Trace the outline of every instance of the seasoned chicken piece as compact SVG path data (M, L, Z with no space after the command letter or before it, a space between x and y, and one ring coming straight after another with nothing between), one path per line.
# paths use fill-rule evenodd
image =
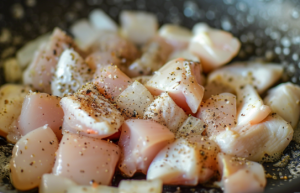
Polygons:
M30 90L30 88L31 87L14 84L6 84L0 87L0 135L6 137L10 129L10 125L17 119L21 112L23 102L25 97Z
M85 63L81 56L76 52L72 50L68 49L66 49L62 54L59 59L53 79L51 85L52 94L58 96L62 97L67 94L71 94L75 92L85 84L93 78L93 72L89 65Z
M157 70L164 65L172 51L172 46L167 43L166 43L164 39L157 37L155 37L146 45L142 48L143 53L141 57L137 59L130 65L126 71L126 75L127 74L131 77L135 77L143 75L148 75L152 73Z
M144 85L154 76L150 75L148 76L140 76L132 78L132 80L136 81L134 80L136 80L140 82L140 83Z
M114 187L107 186L103 185L94 184L91 186L86 185L84 186L75 186L69 187L65 193L119 193L119 192L118 188Z
M237 62L214 71L208 77L208 83L214 81L230 87L235 90L247 84L251 85L257 90L258 94L261 94L279 80L283 72L283 68L280 64L265 63L267 64L262 63L252 62Z
M147 107L152 103L154 99L152 95L147 89L146 87L137 81L135 81L125 89L116 99L116 103L122 114L128 118L134 117L143 118L143 116L145 112Z
M193 61L198 62L200 62L200 59L194 54L187 50L174 50L176 51L172 52L173 53L169 56L168 61L173 60L178 58L182 58Z
M51 36L49 41L41 46L39 50L36 52L33 60L26 70L23 75L23 82L27 85L32 85L36 89L43 92L51 93L51 82L53 74L54 74L57 63L62 52L66 49L73 48L77 51L76 46L73 41L71 37L67 36L66 33L57 28L53 32L52 36Z
M112 33L108 32L104 33L104 31L94 43L91 48L91 53L96 52L108 52L112 53L121 60L121 64L127 66L125 65L131 64L134 60L140 56L140 55L139 51L133 43L126 39L120 36L116 33Z
M219 167L219 171L222 176L221 186L224 190L224 193L235 193L258 192L263 192L266 185L266 179L264 169L262 165L258 163L246 160L245 158L230 156L223 153L219 153L217 157Z
M281 155L283 151L289 144L293 137L293 129L290 124L284 120L279 116L274 113L269 116L262 122L258 124L252 125L249 124L245 125L237 126L233 128L228 128L216 136L215 140L221 149L221 151L227 154L235 156L247 158L248 160L255 161L274 161L278 159Z
M150 39L154 37L157 31L158 27L158 23L156 15L143 11L121 11L120 16L121 34L132 42L141 45L147 43Z
M106 31L113 32L117 33L118 30L118 26L115 21L106 14L103 10L99 9L94 9L89 15L89 20L93 27L99 31Z
M21 113L18 119L18 132L23 136L32 131L47 124L53 131L58 139L59 141L62 136L62 128L64 113L60 105L61 97L54 96L44 93L29 93L25 98L23 104Z
M155 99L147 108L145 111L144 115L144 119L149 119L157 122L169 128L174 134L176 133L183 123L188 117L184 111L179 107L176 104L169 95L168 93L163 93Z
M178 130L176 134L176 138L183 138L191 136L199 135L203 134L202 133L206 128L206 123L200 119L197 118L192 116L189 116L183 123L181 127Z
M157 123L153 121L148 120L136 119L131 119L126 121L122 126L120 139L118 143L121 149L121 157L119 163L119 168L124 175L131 177L137 172L141 172L146 174L149 166L153 159L159 151L169 143L174 140L174 135L168 128Z
M179 107L183 108L186 112L191 113L189 112L196 113L199 107L203 97L204 89L201 85L201 80L200 75L201 71L201 67L199 63L180 58L175 60L170 61L157 71L154 75L145 85L152 94L156 96L159 95L163 92L167 91L170 96Z
M140 192L147 193L161 193L163 190L163 184L161 180L122 180L119 185L119 193L142 193Z
M109 65L109 66L102 68L98 69L95 74L94 77L94 81L93 81L100 93L112 101L115 101L115 98L119 96L129 85L133 83L133 81L126 75L116 66L113 66Z
M251 125L259 123L265 119L271 112L271 108L269 106L265 105L264 104L262 100L254 88L250 85L246 85L237 89L237 98L238 102L237 109L237 125L242 125L250 123Z
M172 24L164 24L159 30L158 32L159 36L163 37L167 42L173 46L174 50L183 50L187 48L193 35L191 31L188 29L184 27L178 25Z
M60 176L68 178L72 180L80 185L88 185L94 182L98 184L106 185L110 184L115 171L115 168L119 158L121 152L118 146L111 142L70 133L65 133L60 143L59 149L56 153L56 159L55 164L52 170L54 175Z
M212 81L205 85L205 90L203 98L203 100L207 100L208 99L212 96L214 95L218 95L222 93L229 93L234 94L236 93L234 89L233 89L229 86L227 86L221 82L216 81Z
M236 96L232 94L228 93L223 93L221 94L212 96L207 100L201 103L200 108L196 116L197 117L206 123L206 131L208 136L213 136L217 135L227 127L231 128L235 126L236 122Z
M232 58L236 56L239 50L241 45L238 39L234 37L228 32L220 30L208 28L204 29L195 31L197 32L190 41L188 50L200 57L201 63L203 67L204 72L209 72L229 62Z
M39 187L39 193L66 193L69 187L77 186L77 184L73 181L68 178L63 177L52 174L44 174L42 177Z
M148 180L161 179L164 184L189 185L196 185L199 183L204 183L208 181L216 172L217 168L216 156L219 151L218 146L213 142L204 137L200 136L193 136L185 139L181 138L170 144L165 147L160 151L152 162L148 170L147 177Z
M121 68L123 67L119 65L121 64L121 62L119 58L115 56L114 52L95 52L91 54L85 59L85 61L89 66L90 68L94 70L99 69L105 67L109 65L117 66Z
M293 128L295 129L297 125L299 120L300 110L300 87L294 84L290 83L283 83L268 91L268 95L264 98L264 103L269 106L272 110L272 112L276 113L279 115L285 120L290 123Z
M64 113L63 130L75 133L79 133L86 136L98 138L104 138L114 134L118 132L124 120L123 116L121 114L114 105L98 92L96 86L91 83L89 83L84 86L76 93L67 97L62 98L60 103L63 109Z
M11 176L11 180L15 188L22 191L33 189L39 185L41 180L42 175L46 173L50 173L54 163L55 159L55 153L58 148L58 141L55 135L51 129L46 125L32 131L21 138L16 144L13 149L12 158L10 162Z

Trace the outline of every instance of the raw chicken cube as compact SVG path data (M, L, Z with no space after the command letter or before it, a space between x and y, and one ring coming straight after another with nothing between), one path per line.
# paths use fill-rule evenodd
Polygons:
M103 10L99 9L94 9L89 15L89 20L93 27L98 30L100 31L104 31L117 32L118 30L118 26L115 21L108 16Z
M89 66L90 68L94 70L99 69L105 67L109 65L117 66L121 67L120 64L121 62L119 58L115 56L116 55L112 52L95 52L91 54L85 59L85 61Z
M73 186L68 188L66 192L67 193L119 193L119 192L118 188L114 187L113 187L102 185L94 184L96 185L90 186Z
M147 193L161 193L163 190L163 184L161 180L122 180L119 185L119 193L142 193L140 192Z
M147 88L137 81L135 81L125 89L116 99L116 103L118 107L122 113L124 115L128 118L134 117L143 118L143 116L145 112L147 107L152 103L154 99L152 95L147 89Z
M122 126L122 130L120 139L118 144L121 149L121 157L119 163L119 168L124 175L131 177L137 172L141 172L146 174L149 166L151 162L158 152L169 143L173 141L175 136L169 129L153 121L148 120L136 119L128 119Z
M155 99L146 109L144 115L144 119L149 119L157 122L165 126L171 130L174 134L176 133L183 123L188 117L184 111L179 107L176 104L169 95L168 93L163 93Z
M145 43L149 41L156 34L158 27L158 22L156 17L154 14L140 11L123 11L120 13L120 17L121 31L122 35L127 38L134 43L140 45Z
M294 131L290 124L288 123L275 113L269 116L262 122L258 124L254 125L244 125L238 126L234 128L229 129L229 128L217 135L215 139L216 142L224 153L235 156L247 158L248 160L255 161L265 161L270 162L275 161L280 158L283 151L288 145L292 139Z
M204 88L200 85L201 83L200 72L201 74L201 67L199 63L180 58L175 60L170 61L157 71L154 75L145 85L152 94L156 96L162 93L167 91L170 96L179 107L183 108L186 112L191 113L189 112L196 113L199 107L203 97L204 92Z
M121 152L118 146L111 142L70 133L65 133L60 143L59 149L56 154L56 159L55 164L52 170L53 174L71 179L76 183L80 185L88 185L95 182L95 183L104 185L108 185L110 184L115 171L115 168L119 158Z
M73 181L67 178L61 176L57 176L53 174L44 174L42 177L41 182L39 186L39 193L66 193L69 187L77 186L77 184Z
M247 84L252 85L257 91L260 95L264 92L275 83L279 80L282 75L283 71L283 67L279 64L267 63L266 64L257 62L237 62L214 71L208 77L208 83L214 81L230 87L235 90Z
M194 35L190 41L188 50L200 57L201 63L203 67L204 72L209 72L229 62L232 58L236 56L239 50L241 45L238 39L234 37L228 32L220 30L214 29L208 29L202 31L198 29L197 34Z
M295 129L297 125L299 120L300 110L299 103L300 105L300 87L291 83L283 83L268 91L268 95L264 98L264 102L267 106L268 104L272 110L272 112L276 113L282 117L285 120L290 123L293 128Z
M124 120L123 116L121 114L114 105L98 92L96 86L91 83L88 83L81 89L76 93L67 97L61 98L61 105L64 111L64 115L63 130L75 133L79 133L90 137L100 138L104 138L114 134L118 132Z
M71 94L75 92L85 84L93 78L93 72L89 66L89 65L85 63L81 56L76 52L72 50L68 49L66 49L62 54L59 59L53 79L51 85L52 94L58 96L62 97L67 94Z
M208 136L214 136L225 130L228 126L228 128L233 128L236 124L236 96L232 94L228 93L223 93L221 94L212 96L207 100L201 103L200 108L198 112L196 117L197 117L206 123L206 131Z
M179 139L165 147L160 151L152 162L148 170L147 177L148 180L161 179L164 184L189 185L196 185L199 183L205 183L212 177L216 174L217 167L216 156L219 151L218 146L213 142L204 137L200 136L194 136L184 139Z
M11 170L11 180L15 188L23 191L32 189L38 186L40 183L42 175L46 173L50 173L54 163L55 159L55 153L58 148L58 141L56 137L51 128L46 126L41 127L30 132L24 136L18 141L14 147L12 154L12 158L10 162Z
M237 125L241 125L250 123L251 124L255 124L259 123L265 119L271 112L271 108L269 106L265 105L264 104L262 100L254 88L250 85L247 85L240 87L240 89L237 89L237 98L238 102L237 109Z
M178 130L176 134L176 138L184 138L197 135L201 135L206 128L206 123L200 119L197 118L192 116L189 116L183 123L182 125Z
M173 53L169 56L168 61L173 60L179 58L183 58L189 60L195 61L196 62L200 62L200 59L194 54L187 50L174 50L176 51L172 52Z

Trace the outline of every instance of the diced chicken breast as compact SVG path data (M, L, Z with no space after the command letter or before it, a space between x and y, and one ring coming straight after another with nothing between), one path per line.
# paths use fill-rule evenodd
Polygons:
M23 104L21 113L18 119L18 130L22 136L23 136L32 131L47 124L53 131L58 139L60 140L62 136L62 128L64 113L60 105L61 97L54 96L44 93L29 93L25 98Z
M217 157L219 165L219 171L222 176L221 184L224 189L224 193L236 193L259 192L263 192L264 188L266 185L266 181L264 169L262 165L258 163L246 160L245 158L230 156L223 153L219 153Z
M156 17L154 14L140 11L122 11L120 14L121 34L125 37L127 38L134 43L140 45L144 44L150 40L155 35L158 28L158 22Z
M54 175L56 175L68 178L72 180L76 183L80 185L88 185L95 182L95 183L104 185L108 185L110 184L115 171L115 168L119 158L120 154L120 149L118 146L111 142L70 133L65 133L60 143L59 149L56 154L56 159L55 164L52 171Z
M106 14L103 10L99 9L94 9L89 15L89 20L93 27L98 30L100 31L104 31L117 32L118 28L118 26L115 21Z
M220 30L214 29L202 30L204 31L198 30L197 32L190 41L188 50L200 57L201 63L203 67L204 72L209 72L229 62L232 58L236 56L239 50L241 45L238 39L234 37L228 32Z
M197 117L206 123L206 131L208 136L214 136L225 130L226 127L233 128L236 124L236 96L232 94L228 93L221 93L223 94L211 96L209 99L201 103L200 108L198 112L196 117Z
M210 26L205 23L201 22L197 23L193 26L192 31L193 34L196 35L200 33L201 33L211 30Z
M76 52L72 50L68 49L66 49L62 54L59 59L53 79L51 85L52 94L58 96L62 97L66 94L71 94L75 92L85 84L93 78L93 72L92 70L87 63L85 63L81 56Z
M39 185L43 174L50 173L54 163L55 159L55 153L58 148L58 141L55 135L51 129L46 125L32 131L21 138L16 144L13 149L12 158L10 162L11 170L11 180L15 188L23 191L33 189Z
M109 65L115 65L120 67L120 64L121 62L119 58L117 58L113 52L95 52L91 54L85 59L85 61L89 66L90 68L94 70L99 69L105 67Z
M213 71L208 77L208 83L213 81L218 82L230 87L235 90L244 85L249 84L255 88L260 95L279 80L282 75L283 71L283 67L278 64L269 63L263 64L265 63L251 62L237 62L232 64L231 64L220 69Z
M208 181L215 173L217 169L216 155L219 151L218 146L213 142L204 137L198 136L184 139L178 139L174 142L161 150L152 162L148 170L147 177L148 180L161 179L164 184L189 185L196 185L199 183L204 183Z
M121 64L126 65L130 64L131 63L137 58L140 56L139 50L137 48L133 43L126 39L118 35L117 33L103 32L94 43L91 47L91 52L107 52L114 53L116 57L117 57L121 60Z
M31 87L14 84L6 84L0 87L0 135L6 137L10 129L10 125L17 119L21 112L23 102L25 97L30 90L30 88Z
M53 33L50 39L47 43L42 45L38 51L36 52L33 60L26 70L23 75L23 80L24 84L31 85L36 89L43 92L51 93L51 80L55 70L56 65L58 61L59 57L64 50L70 48L75 48L76 51L76 46L73 41L71 37L67 36L66 33L57 28L53 32Z
M300 110L300 87L294 84L290 83L283 83L268 91L268 95L264 98L264 102L267 106L268 104L272 110L272 112L276 113L282 117L285 120L290 123L293 128L296 128L297 125L299 120Z
M207 100L208 99L213 95L218 95L224 93L229 93L234 94L236 93L234 89L233 89L229 86L227 86L221 82L217 81L212 81L205 85L205 90L203 100Z
M192 36L192 32L188 29L184 27L178 25L172 24L164 24L159 30L158 32L159 36L163 37L168 43L172 45L175 50L182 50L187 48L193 35Z
M255 161L274 161L280 158L283 151L289 144L293 137L293 129L290 124L274 113L266 118L263 122L255 125L249 125L251 124L236 127L231 129L227 128L227 129L216 136L215 140L221 149L221 151L227 154L235 156L247 158L248 160Z
M39 193L66 193L69 187L77 186L77 184L73 181L68 178L60 176L57 176L53 174L44 174L42 177L39 187Z
M200 62L200 59L194 54L187 50L174 50L176 51L172 52L173 53L169 56L168 61L173 60L178 58L182 58L193 61L198 62Z
M148 120L136 119L131 119L126 121L122 126L122 130L120 139L118 144L122 150L121 157L119 163L119 168L124 175L131 177L137 172L141 172L146 174L149 166L153 159L159 151L169 143L174 140L174 135L168 128L157 123L153 121Z
M182 58L170 61L157 71L154 75L145 85L152 94L156 96L161 94L163 92L167 91L170 96L178 106L182 108L188 112L196 113L199 107L203 97L204 92L204 88L200 85L201 83L200 75L201 71L201 67L199 63L186 60Z
M158 37L155 37L146 45L142 48L143 53L141 57L136 60L130 65L126 71L126 72L130 77L134 77L144 75L148 75L157 70L164 65L172 51L172 47L163 39Z
M116 99L116 103L122 114L128 118L134 117L143 118L143 116L145 112L147 107L152 103L154 99L152 95L147 89L146 87L137 81L135 81L125 89Z
M265 105L255 89L250 85L246 85L237 90L237 98L238 102L237 109L237 125L242 125L250 123L251 125L259 123L265 119L271 112L271 108L269 106Z
M90 137L100 138L104 138L114 134L118 132L124 120L123 116L121 114L114 105L107 100L104 96L99 93L95 85L88 83L81 89L73 95L66 97L62 98L60 103L64 111L64 115L63 130L75 133L79 133Z
M89 186L75 186L69 187L65 193L119 193L119 192L118 188L114 187L107 186L101 185L95 184L97 185Z
M145 85L152 77L152 75L147 75L149 76L140 76L132 78L133 81L137 80L138 81L142 84Z
M184 111L179 107L177 105L172 99L169 95L168 93L163 93L155 99L147 108L145 111L144 115L144 119L149 119L157 122L167 127L175 134L181 126L183 123L188 117Z
M142 193L140 192L147 193L161 193L163 190L163 184L161 180L122 180L119 185L119 193Z
M109 65L109 66L102 68L98 69L95 73L94 77L94 81L93 81L100 93L104 95L104 96L112 101L115 101L115 98L119 96L129 85L133 83L133 81L116 66L113 66Z
M179 129L176 134L176 138L183 138L191 136L200 135L201 135L206 128L206 123L200 119L197 118L192 116L189 116L183 123L181 127Z

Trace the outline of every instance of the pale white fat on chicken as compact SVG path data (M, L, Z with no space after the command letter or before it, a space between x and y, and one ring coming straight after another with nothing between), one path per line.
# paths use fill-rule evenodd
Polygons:
M157 31L158 27L158 21L156 15L143 11L121 11L120 16L121 34L132 42L141 45L147 43L150 39L154 37Z
M196 185L199 183L204 183L208 181L215 173L217 169L216 155L219 151L219 149L215 142L211 141L204 137L200 136L192 136L188 138L182 138L178 139L174 142L168 145L159 152L152 162L148 170L147 177L148 180L161 179L164 184L189 185Z
M297 85L290 83L283 83L269 90L267 95L264 99L264 103L269 106L272 110L274 112L278 114L285 120L290 123L293 128L296 128L297 125L299 120L300 110L300 87Z
M174 24L164 24L158 31L159 36L160 36L165 39L168 43L172 45L175 50L183 50L187 48L193 35L191 31L188 29L184 27Z
M179 107L172 99L169 95L168 93L163 93L155 99L145 110L144 117L144 119L149 119L157 122L165 126L170 129L173 133L176 133L183 123L188 117L184 110Z
M69 187L77 186L77 184L73 181L68 178L51 174L44 174L42 177L39 187L39 193L66 193Z
M237 125L244 125L249 123L253 125L259 123L265 119L271 112L272 111L270 107L266 105L264 105L263 101L260 97L255 89L250 85L246 85L237 89L237 102L238 100L237 107Z
M0 135L6 137L6 136L10 130L10 127L14 121L18 118L20 114L22 109L22 105L26 95L28 94L31 88L27 86L20 85L14 84L4 84L4 85L0 87L0 123L1 121L0 128Z
M62 31L58 28L55 28L51 36L49 41L44 44L37 50L31 63L25 71L23 75L23 82L27 85L32 85L36 89L43 92L51 93L51 82L53 74L54 74L57 63L62 52L66 49L72 48L78 51L71 37L69 37L66 33Z
M26 96L22 106L22 110L20 115L18 119L17 130L23 136L32 131L47 124L53 131L58 139L59 141L62 136L62 128L64 113L60 105L61 98L56 96L51 95L44 93L38 93L32 92Z
M126 71L126 75L127 74L131 77L135 77L143 75L149 75L164 65L172 51L172 47L163 39L159 37L155 37L142 48L143 53L141 57L136 60L130 65Z
M112 142L88 137L76 134L70 133L65 133L60 143L59 149L56 153L56 159L55 164L52 170L53 174L71 179L76 183L80 185L88 185L94 182L98 184L106 185L110 184L115 171L115 168L119 158L121 152L119 147Z
M147 193L161 193L163 190L163 184L161 180L157 179L158 180L122 180L119 185L119 193L142 193L140 192Z
M273 114L268 116L264 121L258 124L252 125L248 124L234 127L230 129L228 128L224 131L217 135L214 140L219 146L224 153L235 156L247 158L248 160L255 161L274 161L278 159L281 155L283 151L288 145L292 139L294 131L291 125L274 112Z
M126 118L137 117L142 118L145 112L147 107L152 103L154 99L152 95L145 86L138 82L139 81L135 81L125 89L116 99L116 103L118 107L124 116L128 117Z
M266 185L266 180L264 168L261 164L255 162L249 161L244 158L232 156L227 155L223 153L219 153L217 156L219 169L220 174L222 175L221 186L224 190L224 193L238 193L259 192L263 192Z
M218 69L211 73L208 77L208 83L213 81L221 83L226 86L228 86L235 90L247 84L252 85L257 91L260 95L264 92L281 78L283 72L283 68L281 65L272 63L247 62L236 62L219 69Z
M50 173L55 161L55 153L58 148L58 141L55 135L51 129L46 125L32 131L21 138L16 144L13 149L12 158L10 162L11 170L11 174L10 176L12 183L16 189L23 191L33 189L39 185L43 174Z
M221 93L223 94L215 95L211 96L210 98L205 101L201 103L200 108L196 116L200 119L205 122L206 126L206 131L208 136L214 136L225 130L226 127L233 128L236 124L236 96L232 94L228 93Z
M191 38L188 50L200 57L201 63L203 67L204 72L209 72L229 62L232 58L236 56L239 51L241 44L237 38L233 37L233 35L228 32L220 30L209 28L202 28L202 30L193 30L197 33Z
M91 83L89 83L84 86L76 93L70 96L62 98L60 103L63 109L64 113L63 130L75 133L79 133L90 137L100 138L104 138L114 134L118 132L124 120L123 116L121 114L114 105L98 92L96 86Z
M53 95L59 96L61 97L67 94L71 94L77 91L82 86L93 78L93 71L88 64L84 62L83 58L75 51L70 49L66 49L61 55L58 62L53 78L51 85L51 90Z
M104 96L112 101L115 101L115 98L119 96L129 85L133 83L133 81L116 66L112 66L110 65L103 68L98 69L95 73L94 76L94 81L93 81L100 93L104 95Z
M169 143L174 140L175 136L168 128L153 121L148 120L136 119L130 119L125 121L125 122L122 126L120 139L118 143L122 151L119 163L119 168L124 175L131 177L137 172L141 172L146 174L149 166L153 159L159 151Z
M201 85L201 80L200 76L201 72L201 67L199 63L187 60L180 58L171 61L166 64L156 72L153 76L145 85L152 94L156 96L162 93L167 91L170 96L179 107L183 108L186 112L191 113L196 113L199 107L203 97L204 93L204 89Z

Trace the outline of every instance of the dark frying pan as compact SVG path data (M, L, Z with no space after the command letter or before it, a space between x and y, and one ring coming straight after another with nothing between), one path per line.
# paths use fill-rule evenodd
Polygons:
M280 63L284 66L285 70L283 81L291 81L300 85L300 64L299 60L300 50L300 1L295 0L194 0L115 0L15 0L0 0L0 85L4 83L3 71L1 70L1 66L3 59L14 55L16 50L26 42L52 29L57 26L65 30L67 30L71 23L80 18L87 17L89 12L95 8L100 8L107 12L116 21L121 10L128 9L149 11L155 13L159 19L160 23L176 23L190 28L197 22L206 22L211 26L229 31L241 40L242 44L241 50L238 56L235 60L248 60L255 57L259 57L271 61ZM277 179L268 178L268 183L266 188L266 192L278 193L287 192L300 192L300 179L296 179L298 174L296 169L292 169L294 176L289 171L290 164L297 166L300 162L299 146L293 141L283 153L291 156L288 166L281 168L273 167L273 163L264 164L267 173L273 176L275 175ZM6 143L4 139L0 139L0 156L0 192L18 192L10 185L6 170L1 167L9 158L12 146ZM221 189L209 188L198 185L197 187L169 186L164 186L164 192L181 192L188 193L221 192ZM1 41L1 35L4 29L9 30L11 37L9 41ZM112 185L117 186L122 177L116 174ZM140 179L145 177L137 174L134 178ZM29 191L30 192L37 192L37 190Z

